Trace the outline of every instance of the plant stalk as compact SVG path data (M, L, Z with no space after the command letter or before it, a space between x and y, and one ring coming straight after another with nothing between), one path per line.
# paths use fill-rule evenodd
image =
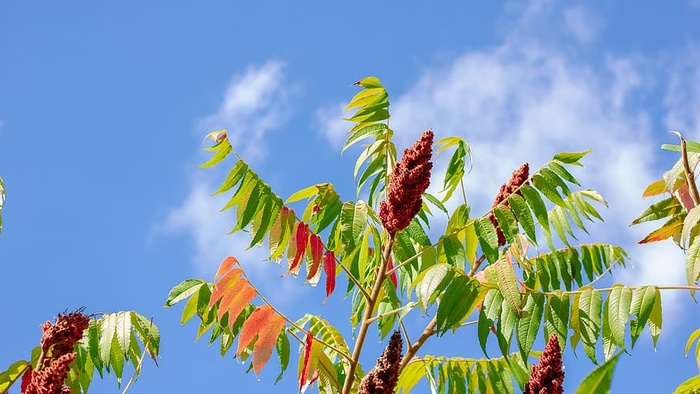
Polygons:
M353 350L350 363L346 373L346 377L341 394L350 394L355 378L355 373L362 350L364 341L369 327L373 322L372 317L377 300L383 283L387 276L387 268L393 244L395 240L395 235L391 234L382 252L382 258L380 266L378 267L377 278L373 286L370 296L366 301L366 305L357 338Z

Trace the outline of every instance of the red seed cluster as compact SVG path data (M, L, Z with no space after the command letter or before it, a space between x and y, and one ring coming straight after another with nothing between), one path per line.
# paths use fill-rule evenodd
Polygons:
M405 229L422 208L422 196L430 184L430 174L433 164L430 160L432 156L432 147L434 134L431 130L427 130L421 135L420 139L409 148L405 150L401 160L397 162L393 170L388 188L386 201L381 201L379 215L383 225L391 235L399 231Z
M527 182L529 175L529 166L527 162L512 173L512 177L508 183L502 185L498 194L495 199L492 207L496 207L504 201L524 183ZM491 212L488 217L491 221L497 230L499 246L505 245L506 241L505 237L501 229L493 212ZM504 205L508 207L507 201Z
M563 387L564 374L562 364L562 355L557 334L552 334L541 356L539 365L533 365L530 377L530 381L525 384L525 388L522 394L563 394Z
M80 311L67 314L59 314L54 325L48 321L42 325L43 334L41 340L42 353L44 357L37 370L30 369L23 375L21 394L69 394L71 389L63 384L70 370L70 364L76 359L75 344L82 338L84 330L89 326L89 318Z
M388 345L374 367L363 379L358 390L358 394L393 394L396 385L398 381L399 371L402 355L402 339L399 331L395 331L391 337Z

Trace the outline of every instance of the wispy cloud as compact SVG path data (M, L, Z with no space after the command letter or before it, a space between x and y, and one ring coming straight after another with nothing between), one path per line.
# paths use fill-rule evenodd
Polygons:
M541 35L539 27L556 15L567 22L559 27L571 31L582 44L595 38L603 23L585 8L559 9L550 1L535 1L519 13L520 17L510 23L503 42L496 46L466 53L456 58L449 67L425 68L419 79L407 92L392 99L392 126L397 146L408 146L424 129L433 128L439 136L458 135L465 137L472 147L475 161L474 171L465 179L468 197L476 213L488 209L501 183L508 180L512 171L527 160L534 170L559 151L594 149L585 161L587 169L575 172L585 186L599 190L610 204L610 210L602 210L607 223L594 226L593 236L582 240L614 243L629 248L635 265L615 277L629 284L658 283L684 283L683 253L673 253L673 244L639 247L634 243L643 237L648 228L628 228L629 223L650 203L640 197L647 184L659 177L663 170L657 167L654 159L659 153L652 118L637 97L651 94L656 83L648 70L658 66L636 55L622 56L606 55L601 59L583 64L569 41L566 51L557 37L549 40ZM685 68L679 67L670 82L670 92L668 97L669 123L682 123L697 127L700 83L680 83L690 78L700 82L700 74L688 58ZM666 304L680 296L679 291L664 294ZM550 29L547 34L555 36Z
M249 67L244 73L235 75L227 87L221 104L217 111L203 118L198 125L199 132L205 132L227 128L230 139L235 143L237 150L241 151L248 158L259 158L265 154L264 146L261 142L268 133L277 128L288 119L289 113L287 106L287 100L292 91L283 80L283 73L284 65L279 62L271 61L259 67Z
M210 196L211 192L216 189L216 185L225 175L225 169L216 168L206 172L193 172L190 176L190 191L180 205L172 209L160 226L161 230L173 234L184 234L192 239L194 248L192 262L197 272L206 277L212 277L221 260L230 255L237 257L248 273L265 289L277 290L268 293L273 301L286 304L306 290L300 286L300 281L290 278L278 279L279 269L269 270L272 262L264 261L268 255L260 248L247 249L251 239L245 231L226 236L236 223L234 211L218 212L227 203L224 196ZM276 62L269 62L259 67L249 67L244 73L235 75L227 87L221 104L217 110L198 122L198 132L203 133L218 129L228 129L228 136L238 151L251 161L261 161L267 153L264 149L266 136L284 124L288 117L287 100L291 92L287 87L283 72L283 64Z

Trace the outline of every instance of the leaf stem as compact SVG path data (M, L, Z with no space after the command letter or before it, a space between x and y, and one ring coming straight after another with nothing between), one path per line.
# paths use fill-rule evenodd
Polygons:
M395 234L390 234L388 240L383 249L382 254L382 260L378 268L377 277L372 289L370 296L367 300L362 320L354 347L349 366L346 373L346 378L342 390L342 394L350 394L355 378L355 373L359 360L368 329L372 322L371 318L374 312L374 308L378 299L381 289L383 283L387 277L387 267L390 257L391 252L395 239Z

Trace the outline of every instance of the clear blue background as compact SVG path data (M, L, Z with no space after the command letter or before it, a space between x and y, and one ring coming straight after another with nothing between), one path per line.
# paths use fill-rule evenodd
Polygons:
M669 2L479 2L354 2L342 5L331 2L210 2L194 4L159 1L136 3L0 2L0 172L8 192L0 244L0 278L2 282L0 368L26 356L40 338L39 325L62 311L85 306L88 313L133 310L155 319L163 335L158 369L149 362L130 393L179 392L296 391L295 352L285 379L273 386L277 372L274 359L257 378L229 356L221 360L217 348L194 342L195 324L179 327L180 308L162 309L168 289L188 277L210 278L224 256L235 253L255 279L257 286L294 319L308 311L321 314L349 334L348 307L339 291L323 306L323 285L313 289L292 277L278 278L285 270L265 261L262 251L243 252L243 237L224 237L234 221L216 212L223 200L206 197L223 178L226 169L196 170L205 157L199 147L206 131L229 128L232 142L283 198L303 187L328 180L334 183L345 199L355 199L351 172L357 150L340 157L338 148L348 127L339 108L357 91L350 84L368 74L380 77L392 96L392 125L398 146L408 146L425 128L433 128L439 136L461 135L473 145L475 168L466 180L468 197L478 213L484 211L512 170L528 159L534 169L558 151L594 149L578 176L609 199L605 225L596 225L581 242L610 242L629 247L635 267L615 272L614 282L684 284L683 257L672 244L637 247L634 243L650 229L627 229L627 224L650 202L641 200L641 190L677 158L657 146L675 139L665 132L675 128L691 139L700 139L700 6L697 0ZM646 332L634 350L619 361L612 392L667 393L698 371L693 359L685 359L683 347L690 332L700 326L700 309L685 292L664 292L664 328L655 353ZM472 328L434 343L419 353L481 357ZM566 390L570 393L593 367L580 350L578 359L566 348ZM383 347L372 331L362 359L368 369ZM413 313L407 318L415 338L431 317ZM121 392L113 379L94 381L94 393Z

